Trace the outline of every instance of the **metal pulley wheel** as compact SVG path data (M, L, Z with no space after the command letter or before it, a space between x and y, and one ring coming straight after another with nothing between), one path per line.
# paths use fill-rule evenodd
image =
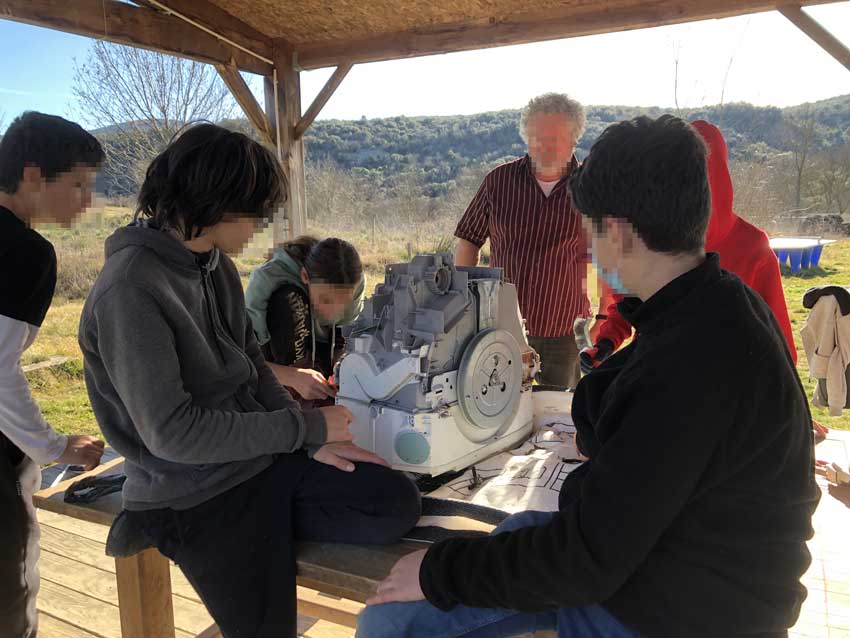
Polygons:
M522 356L519 344L509 331L494 329L488 329L475 336L465 350L457 374L459 418L457 424L462 433L473 442L482 442L496 435L511 424L518 410L522 386L523 372Z

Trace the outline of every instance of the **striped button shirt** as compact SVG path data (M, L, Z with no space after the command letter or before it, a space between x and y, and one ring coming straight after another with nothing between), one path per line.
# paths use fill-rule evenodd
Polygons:
M580 216L572 207L566 177L562 178L546 198L532 173L530 159L526 157L498 166L487 175L456 228L455 236L481 247L489 237L491 245L491 266L503 268L506 280L516 285L521 309L530 337L558 337L572 334L572 325L576 316L590 316L590 304L587 294L588 251L582 230ZM567 174L578 164L574 157Z

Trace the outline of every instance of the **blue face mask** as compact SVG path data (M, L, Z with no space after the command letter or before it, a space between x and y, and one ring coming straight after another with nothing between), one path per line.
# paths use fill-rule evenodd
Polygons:
M594 266L602 279L615 294L627 295L631 294L622 281L619 272L615 269L607 269L600 267L594 254L592 260Z

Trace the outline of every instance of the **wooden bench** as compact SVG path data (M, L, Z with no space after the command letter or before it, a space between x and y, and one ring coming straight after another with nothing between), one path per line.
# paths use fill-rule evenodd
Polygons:
M350 627L356 627L356 618L365 601L399 558L422 546L415 543L402 542L391 546L364 546L321 543L302 543L297 546L298 590L298 612L302 615ZM122 638L175 638L175 629L169 560L153 548L130 557L115 559L117 588ZM121 493L108 495L90 504L69 504L64 502L64 493L70 485L88 476L105 476L123 473L123 458L108 460L93 471L64 480L53 486L45 487L34 495L35 507L93 523L110 526L121 509ZM221 635L214 624L196 638L215 638Z

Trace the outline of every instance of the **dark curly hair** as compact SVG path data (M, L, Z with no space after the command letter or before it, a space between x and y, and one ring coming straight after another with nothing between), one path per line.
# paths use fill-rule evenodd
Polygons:
M650 250L672 254L697 252L704 247L706 231L711 212L711 201L707 165L708 150L702 137L686 121L671 115L664 115L655 120L644 116L615 124L607 128L594 143L586 160L571 174L570 187L573 203L583 216L593 219L598 230L604 217L627 219Z
M190 125L171 142L167 148L151 162L139 193L136 215L148 217L161 227L179 231L186 241L197 237L203 229L220 223L227 212L261 218L270 218L276 208L286 202L288 192L286 179L279 162L272 152L247 136L209 123Z

